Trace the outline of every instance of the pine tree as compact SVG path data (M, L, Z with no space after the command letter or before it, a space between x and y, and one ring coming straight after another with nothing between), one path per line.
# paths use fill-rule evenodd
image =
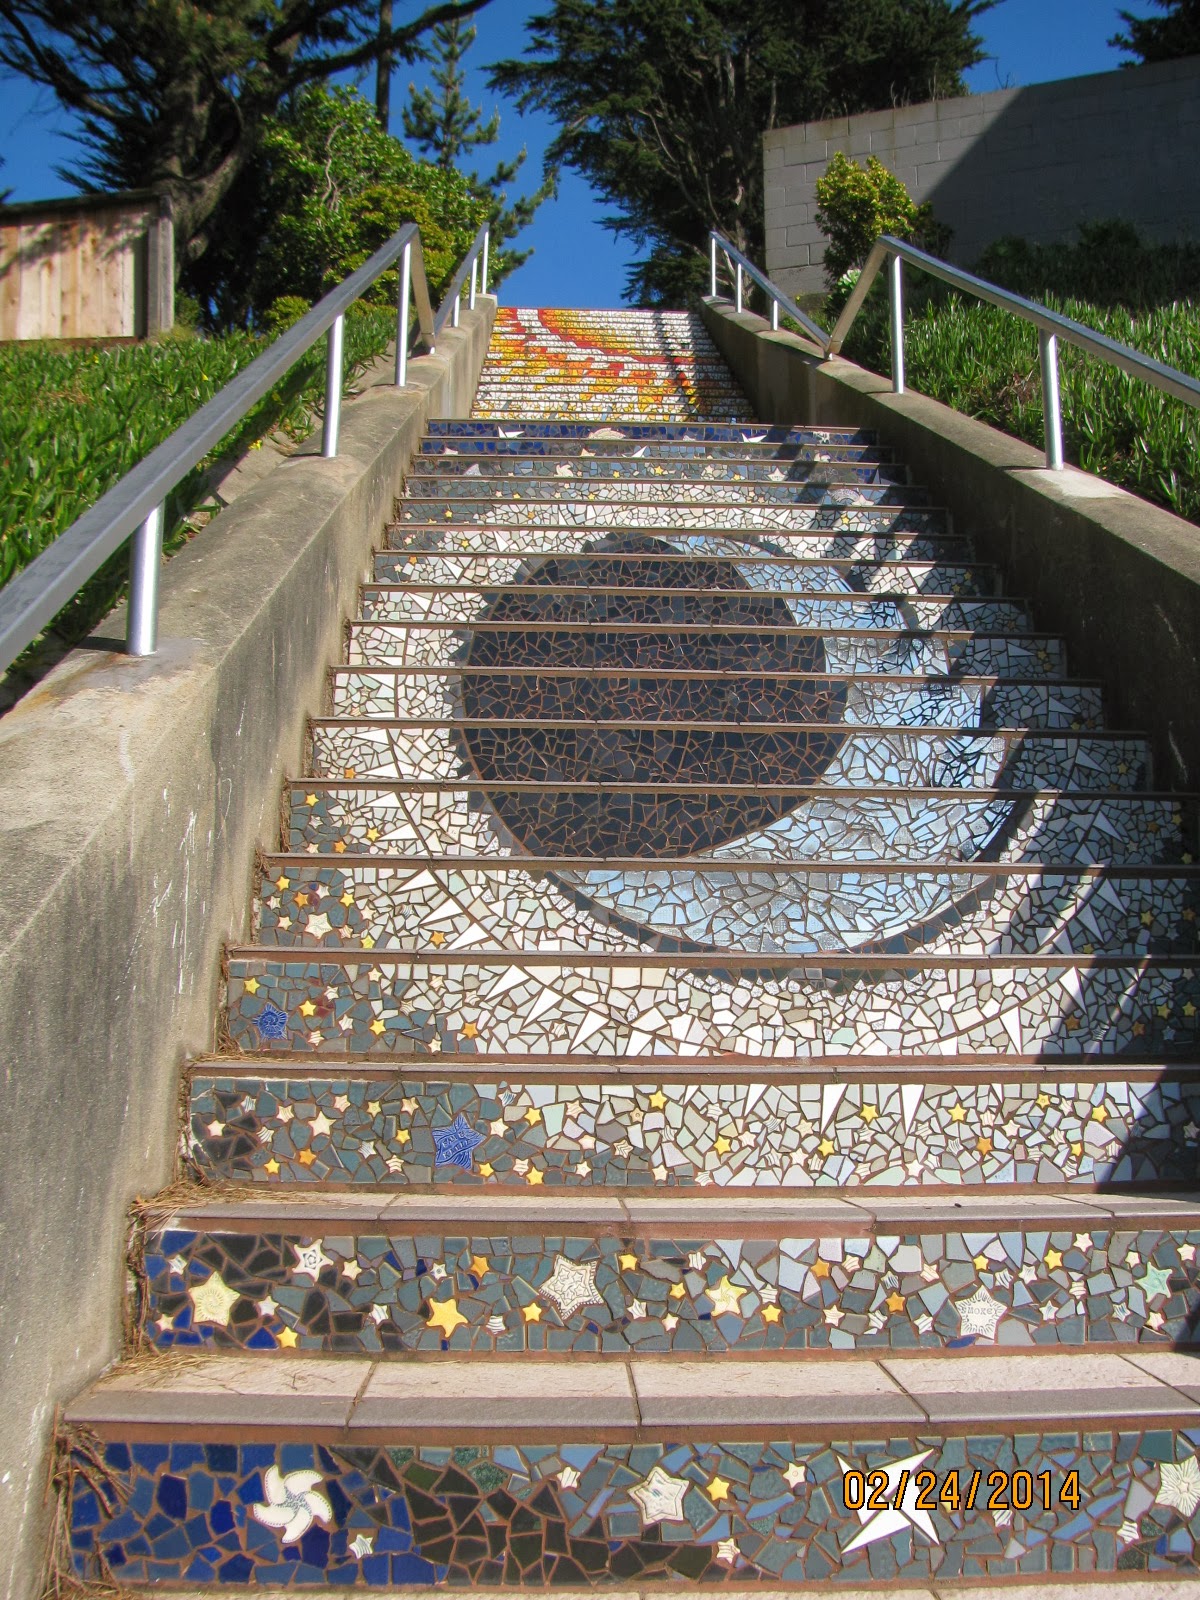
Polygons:
M1125 62L1125 66L1165 61L1200 54L1200 0L1153 0L1166 15L1161 17L1141 18L1123 10L1118 14L1129 30L1127 34L1118 33L1109 40L1109 44L1139 57L1138 62Z
M498 109L484 121L481 107L473 106L464 91L466 79L462 60L476 38L476 29L454 17L432 29L429 53L435 63L431 84L422 88L409 84L409 102L402 111L404 134L427 159L447 169L454 169L474 151L494 144L499 137L500 117ZM556 178L552 170L533 194L509 201L508 192L528 154L524 147L512 161L500 161L486 178L473 170L465 174L474 191L491 199L491 280L496 283L527 260L532 251L503 250L503 246L528 226L540 205L555 192Z

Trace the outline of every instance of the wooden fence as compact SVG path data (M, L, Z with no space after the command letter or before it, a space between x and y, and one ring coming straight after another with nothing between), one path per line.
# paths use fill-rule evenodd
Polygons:
M93 339L149 336L172 327L174 319L174 276L173 233L169 204L157 194L143 192L81 197L0 207L0 340Z

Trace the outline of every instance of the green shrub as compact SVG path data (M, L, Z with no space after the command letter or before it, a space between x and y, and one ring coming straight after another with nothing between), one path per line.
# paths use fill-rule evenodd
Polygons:
M985 250L973 270L980 276L1032 299L1042 300L1048 295L1077 298L1100 306L1145 310L1200 296L1200 244L1188 242L1149 243L1141 238L1134 226L1115 219L1081 225L1077 241L1038 245L1018 237L1003 237Z
M936 221L929 203L917 205L902 182L876 156L869 156L865 169L839 151L834 155L816 186L818 205L815 219L826 237L825 272L831 291L848 287L843 281L846 275L862 267L871 248L881 234L890 234L913 242L935 254L944 254L950 242L951 230Z
M314 88L303 93L279 116L268 123L256 161L244 173L222 209L223 227L210 250L187 270L187 284L209 308L210 320L217 327L264 326L278 301L300 299L308 306L357 268L407 220L419 224L430 291L436 303L488 211L488 202L476 196L460 173L414 159L402 144L379 128L372 106L353 90ZM365 298L375 305L395 304L398 276L394 269L383 276Z

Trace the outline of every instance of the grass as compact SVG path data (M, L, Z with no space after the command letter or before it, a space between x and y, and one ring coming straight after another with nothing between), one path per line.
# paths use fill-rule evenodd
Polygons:
M181 335L157 342L105 348L74 349L39 343L0 344L0 586L39 555L84 511L266 347L263 337L240 332L210 339ZM324 391L325 345L322 339L173 492L167 506L165 547L170 554L196 533L196 514L206 506L205 470L214 460L237 457L277 429L297 438L309 432ZM17 682L27 682L63 645L77 642L121 599L128 556L123 549L107 562L56 619L51 629L11 669ZM346 318L347 380L385 349L394 334L394 312L366 308Z
M1060 341L1060 369L1065 453L1067 460L1191 521L1200 522L1200 412ZM1043 442L1043 406L1036 330L999 309L938 291L923 296L911 294L905 341L908 386L1041 448ZM1186 373L1200 376L1200 307L1188 300L1137 310L1045 294L1038 298L1063 314ZM850 335L845 356L882 373L890 373L885 296L876 288Z

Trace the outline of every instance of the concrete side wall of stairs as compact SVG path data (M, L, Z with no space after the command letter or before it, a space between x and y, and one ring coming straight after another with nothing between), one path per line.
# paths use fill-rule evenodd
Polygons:
M0 1200L5 1242L0 1254L0 1291L4 1417L0 1432L0 1593L14 1600L37 1593L46 1534L42 1488L55 1407L120 1352L123 1247L130 1199L170 1181L180 1065L185 1053L211 1049L222 946L244 927L248 865L256 845L276 835L279 781L297 762L308 716L320 710L328 660L338 655L341 630L428 418L468 415L488 345L496 303L487 297L431 355L412 362L408 389L396 392L385 360L345 405L340 457L323 462L313 441L223 512L164 572L160 654L141 662L113 652L125 622L116 614L0 723Z
M764 422L854 426L881 430L919 481L938 484L957 525L972 533L980 558L1003 567L1010 591L1028 597L1042 626L1065 637L1075 672L1102 680L1112 726L1146 728L1153 741L1155 778L1161 788L1195 788L1200 781L1200 652L1200 540L1194 525L1094 476L1075 470L1048 472L1040 452L922 394L893 395L889 381L843 360L819 361L805 342L786 332L772 333L766 320L719 302L705 302L702 315L711 334Z

